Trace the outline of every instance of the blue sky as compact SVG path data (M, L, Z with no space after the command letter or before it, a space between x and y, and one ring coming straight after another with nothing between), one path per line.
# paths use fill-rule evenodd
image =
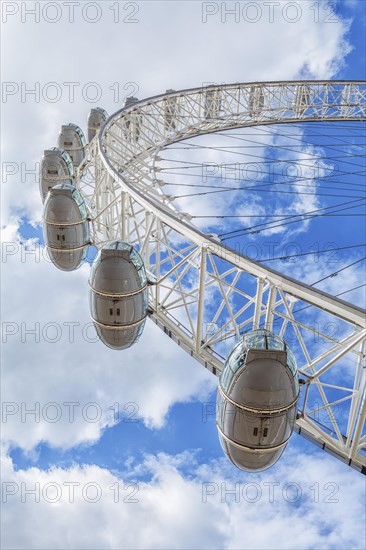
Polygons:
M121 107L122 99L113 102L111 88L117 81L122 95L134 82L140 99L172 88L188 88L207 82L229 82L315 78L362 79L365 74L365 2L336 2L337 22L315 24L308 2L301 2L302 18L292 25L279 16L270 24L264 16L256 25L243 21L222 23L218 15L202 23L202 2L137 2L139 23L116 25L110 20L112 2L100 3L103 17L94 25L86 23L76 11L76 22L68 24L64 4L60 2L62 17L58 23L21 21L19 14L10 16L2 32L3 80L18 84L57 82L63 91L61 100L52 104L41 95L39 103L30 96L23 102L19 93L2 101L3 163L15 163L19 171L2 179L2 243L14 245L17 253L3 256L3 321L16 325L16 334L8 336L2 348L2 401L31 406L57 402L62 410L62 419L54 424L41 416L38 423L29 415L23 423L18 412L2 424L2 450L3 480L20 488L3 506L3 548L115 548L364 548L364 478L295 434L280 462L267 472L251 475L237 470L225 459L218 440L214 415L204 416L216 399L216 380L149 322L140 343L125 352L113 353L101 344L88 342L82 329L89 323L87 278L88 264L75 273L61 273L44 259L41 224L42 207L34 174L23 176L21 163L31 170L45 149L55 144L60 124L72 121L85 128L91 104L79 92L72 103L66 96L64 82L98 82L102 91L101 106L111 113ZM364 242L365 230L363 217L313 220L297 231L242 237L236 244L246 248L249 241L260 247L263 260L270 241L281 256L286 245L293 242L305 252L318 242L321 249L331 242L340 247ZM72 504L64 497L57 506L45 500L35 504L31 497L21 503L20 486L56 482L60 484L74 480L81 484L98 483L103 489L119 481L139 480L138 504L118 506L111 500L111 491L104 490L101 500L92 505L78 496ZM336 262L301 258L295 263L270 262L271 267L290 270L292 275L311 282L363 256L361 249L336 253ZM228 497L221 501L222 484L230 488L237 482L242 490L247 483L257 483L263 495L255 505L241 495L239 503ZM328 292L339 293L363 282L360 263L356 268L326 282ZM50 322L62 328L60 341L53 344L43 337L38 343L29 331L39 322L41 331ZM301 139L330 154L328 137L315 136L311 128L297 129ZM87 403L96 403L103 413L100 422L87 422L80 412ZM262 219L272 208L291 209L291 199L270 195ZM291 502L283 497L283 489L292 482L300 486L302 497ZM240 207L264 206L262 193L243 197ZM201 199L189 200L194 211L222 206ZM74 423L67 420L65 402L79 402ZM316 197L320 207L353 198ZM266 148L259 144L256 153L268 157L273 137L267 135ZM74 341L70 343L65 327L68 322L77 322ZM266 483L273 483L280 488L272 503ZM208 482L216 493L203 502L203 494ZM40 261L24 251L36 243ZM235 162L234 154L217 157L214 162ZM357 292L345 297L359 304L365 295ZM118 421L110 410L117 401L122 414ZM281 149L276 159L290 159L294 153ZM330 14L332 9L327 3L320 3L320 14ZM184 160L196 161L195 154L184 153ZM344 161L337 160L339 170L349 170ZM335 486L337 502L327 499ZM19 48L19 32L28 48ZM347 181L361 183L358 175ZM132 413L134 422L129 422L125 414ZM218 185L221 181L214 177L210 183ZM230 138L221 138L229 147ZM301 204L311 210L311 202Z

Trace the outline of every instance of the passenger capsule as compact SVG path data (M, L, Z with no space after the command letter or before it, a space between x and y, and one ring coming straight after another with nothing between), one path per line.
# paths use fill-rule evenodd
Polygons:
M43 230L45 243L52 262L60 269L66 271L71 271L76 269L82 264L85 259L90 239L86 205L81 194L74 186L67 183L63 183L52 187L48 193L44 205L44 221Z
M103 247L99 252L93 263L89 280L90 288L90 304L91 314L99 337L106 346L118 350L128 348L138 340L143 331L147 314L148 302L147 277L143 262L137 251L130 245L120 241L115 241Z
M107 119L109 114L103 109L98 107L91 109L88 118L88 138L89 144L98 132L100 128Z
M45 151L41 161L40 188L40 192L43 202L49 190L56 185L62 183L70 183L71 185L74 175L74 169L72 161L68 153L56 147Z
M292 433L296 418L297 404L299 392L297 368L294 356L283 339L268 331L256 330L245 335L242 341L237 344L228 357L220 377L217 401L217 425L221 444L225 453L232 463L242 470L251 471L260 471L268 468L280 458Z
M85 155L85 148L86 142L84 134L80 127L75 124L62 125L58 140L59 148L66 150L69 154L72 160L75 167L78 167L82 161Z
M261 112L264 106L264 94L261 86L252 86L249 93L249 116L251 117L258 116Z

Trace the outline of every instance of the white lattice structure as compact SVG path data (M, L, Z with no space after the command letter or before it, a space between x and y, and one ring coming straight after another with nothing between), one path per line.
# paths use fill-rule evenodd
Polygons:
M204 134L257 125L317 121L360 121L366 119L366 83L337 81L289 82L237 84L180 91L146 99L121 110L110 117L96 138L89 144L84 162L78 168L77 185L87 201L92 221L92 242L99 248L107 241L118 239L139 245L150 279L150 318L175 342L217 376L221 372L227 352L242 332L263 326L289 339L297 357L302 383L300 411L295 430L359 471L366 472L365 397L366 369L364 364L366 333L365 310L292 279L244 256L197 229L188 214L180 212L174 207L174 197L165 195L157 163L161 151L173 143ZM335 328L330 336L329 326Z

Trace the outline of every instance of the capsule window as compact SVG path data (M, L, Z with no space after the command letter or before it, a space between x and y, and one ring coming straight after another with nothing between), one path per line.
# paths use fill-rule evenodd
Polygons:
M120 308L117 308L116 312L117 316L120 316Z
M256 436L258 435L258 429L256 426L253 431L253 435Z
M65 235L62 235L62 241L65 241Z
M268 428L264 428L263 435L263 437L267 437L268 433Z
M57 235L57 239L59 242L60 238L60 236L58 233Z
M110 308L109 310L111 317L113 314L113 308Z
M64 145L67 146L72 146L72 142L66 142L65 140Z

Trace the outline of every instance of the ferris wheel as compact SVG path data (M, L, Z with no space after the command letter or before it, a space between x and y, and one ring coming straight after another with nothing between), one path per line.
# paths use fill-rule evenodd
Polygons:
M174 91L140 101L129 97L124 107L109 117L103 109L92 109L88 122L88 144L80 127L70 124L62 127L57 148L46 150L42 162L41 193L44 203L44 237L51 259L59 269L73 271L85 261L88 248L91 244L99 251L92 264L89 282L91 315L100 339L111 348L123 349L138 341L148 317L171 339L211 372L220 377L217 407L217 426L222 447L233 463L240 468L251 471L266 469L280 458L293 430L361 473L366 474L366 369L365 364L366 318L364 309L289 276L285 269L280 271L253 259L227 244L227 236L243 234L243 226L219 234L201 226L191 212L182 211L177 196L169 192L174 184L165 177L173 172L164 167L165 156L175 147L178 162L185 164L187 180L198 163L179 159L186 149L214 150L210 145L192 144L192 139L206 138L244 129L313 126L342 124L355 125L366 120L366 83L358 81L297 81L221 85ZM294 223L342 211L338 206L279 218L282 223ZM337 323L337 335L320 329L315 321L321 317L323 328L328 323ZM250 227L254 235L275 225L264 222ZM362 205L358 198L342 203L344 211ZM193 199L195 212L200 206L200 197ZM291 331L291 346L286 337ZM319 346L319 338L328 345Z

